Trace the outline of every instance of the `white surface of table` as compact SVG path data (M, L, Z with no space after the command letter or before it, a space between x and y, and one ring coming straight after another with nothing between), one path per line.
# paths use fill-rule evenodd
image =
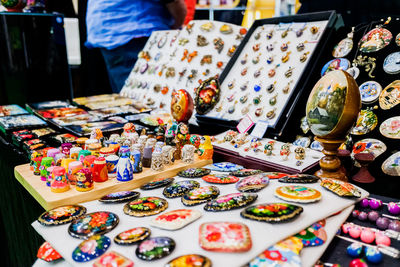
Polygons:
M109 251L114 250L133 260L136 266L162 266L172 259L185 254L194 253L201 254L210 258L215 266L241 266L270 246L285 238L295 234L317 221L325 218L354 204L357 200L342 198L322 188L319 183L306 185L322 192L322 198L319 202L307 204L300 204L304 209L303 213L295 220L287 223L271 224L244 219L239 215L242 209L220 212L208 212L203 210L204 204L191 207L202 212L203 216L196 221L177 231L164 230L149 226L150 220L155 216L140 218L128 216L123 213L123 204L106 204L95 201L84 203L88 213L96 211L110 211L115 213L120 217L120 222L115 229L105 235L112 239L123 231L140 226L149 227L152 232L151 237L166 236L173 238L176 242L176 247L172 254L160 260L147 262L139 259L135 256L136 245L130 246L120 246L112 242ZM200 224L212 221L228 221L245 223L250 229L253 245L249 251L242 253L226 253L205 251L198 245L198 233ZM43 226L36 221L31 224L36 231L56 249L64 258L68 262L76 266L92 266L93 261L86 263L77 263L72 260L72 251L83 241L70 236L67 231L69 224L65 225L49 227ZM272 180L269 185L258 193L258 200L254 203L277 202L286 202L275 197L274 192L275 188L286 184L280 183L276 180ZM168 211L185 207L179 198L174 199L168 199L169 204ZM219 186L222 195L237 192L233 184ZM162 196L162 188L148 191L136 190L141 192L141 196ZM369 196L367 191L361 189L362 193L361 199ZM194 179L200 182L201 186L210 185L201 179ZM338 227L345 220L337 222ZM176 178L177 182L186 178Z

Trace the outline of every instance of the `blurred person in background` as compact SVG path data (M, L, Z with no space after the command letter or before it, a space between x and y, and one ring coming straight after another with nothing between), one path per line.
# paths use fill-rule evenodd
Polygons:
M139 53L143 48L148 38L153 31L174 29L178 29L183 25L187 11L184 0L88 0L86 18L87 40L85 44L88 48L100 48L102 54L105 62L112 90L115 93L119 93L123 86L137 59Z

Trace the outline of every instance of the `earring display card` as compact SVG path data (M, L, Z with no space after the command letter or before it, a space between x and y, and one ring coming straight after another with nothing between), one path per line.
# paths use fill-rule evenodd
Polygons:
M194 89L199 85L198 81L220 74L230 59L246 33L247 30L239 26L222 22L202 20L195 20L180 31L175 30L153 32L138 59L120 94L142 102L154 108L163 108L166 110L170 110L171 94L173 90L186 89L194 99Z
M213 145L216 148L220 148L225 151L229 151L230 153L262 163L263 166L269 166L273 169L291 173L303 173L317 165L320 159L324 156L321 152L308 148L298 151L299 146L287 143L289 149L283 149L284 142L282 142L266 138L259 139L250 135L240 134L235 135L232 131L227 131L216 136ZM229 140L228 136L234 137L229 141L223 141L225 140Z

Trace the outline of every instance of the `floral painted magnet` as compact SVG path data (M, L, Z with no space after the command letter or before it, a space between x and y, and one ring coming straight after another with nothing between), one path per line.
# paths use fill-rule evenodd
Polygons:
M111 244L111 240L107 236L101 235L94 235L89 238L78 245L72 253L72 259L77 262L87 262L99 257L100 256L105 253Z
M49 242L45 241L40 247L37 253L37 258L41 259L47 262L52 262L62 258L62 256L51 246Z
M150 190L162 187L167 186L170 184L174 181L174 178L159 178L152 181L141 186L140 189L145 190Z
M182 181L176 182L165 188L164 187L163 194L164 196L170 198L180 197L184 195L187 192L191 190L196 189L200 187L200 183L196 181L192 180L186 180Z
M117 215L111 212L103 211L98 211L100 212L95 212L87 214L78 218L71 223L68 229L68 232L71 236L82 239L86 239L94 235L101 235L106 233L110 231L116 227L119 223L119 219Z
M168 262L165 266L166 267L211 267L212 263L210 259L204 256L197 254L186 254L188 255L183 255L176 258Z
M119 192L108 194L100 198L99 201L105 203L118 203L125 202L138 198L140 194L139 192L131 191L121 191Z
M150 236L151 232L152 231L148 228L144 227L137 227L130 229L123 232L114 237L114 242L120 245L131 245L142 241Z
M204 210L209 211L225 211L244 207L252 203L257 199L258 195L254 193L232 193L230 194L224 195L217 198L208 202L204 207Z
M176 245L174 240L172 238L166 237L155 237L148 239L141 242L136 249L135 253L138 258L143 260L150 261L160 259L165 257L171 254L175 248Z
M311 188L303 186L293 185L289 185L287 186L282 186L275 189L275 196L281 199L288 201L294 202L307 203L319 201L322 197L322 195L318 190Z
M162 214L153 219L150 224L155 227L167 230L176 230L182 228L201 217L201 212L196 210L186 209L179 209L177 210L173 210Z
M140 217L149 216L157 214L167 209L168 207L168 203L165 199L151 196L152 197L143 197L132 201L126 204L125 205L123 209L124 213L131 216Z
M230 175L220 174L214 174L210 175L207 175L201 178L205 181L209 183L220 184L225 184L236 183L239 179L238 177Z
M259 191L264 188L269 184L269 179L266 175L262 174L257 174L244 178L236 183L236 189L241 192L255 192Z
M133 267L134 263L129 259L118 253L114 251L111 251L104 254L99 258L96 261L93 265L93 267Z
M219 194L220 192L217 186L204 186L190 191L183 195L181 199L182 203L187 206L191 206L201 204L207 202L212 199L216 198Z
M244 168L243 167L243 166L233 163L227 162L220 162L218 163L213 163L206 166L203 168L210 169L211 171L228 172L236 171Z
M54 225L58 225L65 224L70 222L76 218L86 213L86 208L82 206L78 205L68 205L64 206L61 206L45 212L40 215L38 219L38 222L45 226Z

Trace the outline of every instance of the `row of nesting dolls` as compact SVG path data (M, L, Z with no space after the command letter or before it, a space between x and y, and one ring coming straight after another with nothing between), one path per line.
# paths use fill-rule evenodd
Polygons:
M51 188L51 191L57 193L64 192L70 189L70 185L74 185L77 191L88 191L94 188L94 182L104 182L111 178L115 177L120 181L129 181L133 179L133 174L141 172L143 167L151 167L152 170L159 171L163 169L165 165L171 165L175 160L175 156L176 148L157 141L155 138L146 138L141 136L141 142L132 145L131 147L117 144L110 145L95 151L87 149L90 142L82 146L74 146L70 143L63 143L60 148L53 148L46 151L45 155L40 152L34 152L31 157L31 167L35 175L40 175L42 181ZM193 145L188 144L183 146L180 156L185 163L193 163L195 148Z

